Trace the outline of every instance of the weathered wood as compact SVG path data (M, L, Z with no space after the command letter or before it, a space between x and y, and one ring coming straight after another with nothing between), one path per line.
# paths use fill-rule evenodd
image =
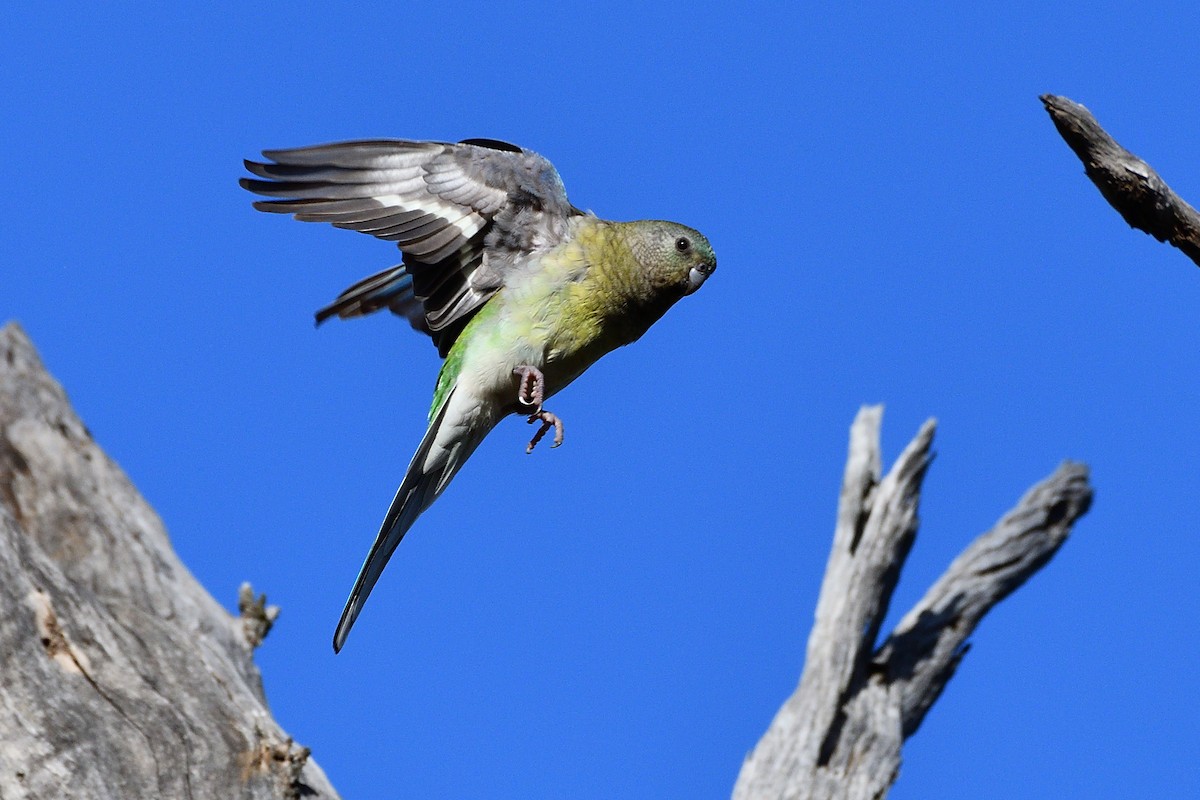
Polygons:
M246 621L229 615L195 580L172 550L161 522L120 470L97 446L19 327L12 323L0 330L0 603L0 796L6 800L81 798L333 798L337 796L305 748L296 746L271 718L251 652L277 614L247 588L243 593Z
M1116 209L1130 226L1148 233L1161 242L1169 243L1182 251L1196 264L1200 266L1200 214L1173 191L1150 165L1123 147L1102 128L1087 108L1065 97L1045 94L1040 98L1061 136L1084 164L1085 172L1108 202Z
M877 649L876 643L895 585L917 532L920 487L930 460L935 422L927 421L887 475L882 478L879 436L882 407L863 407L852 427L833 546L828 562L799 687L778 712L767 731L743 765L733 793L735 800L773 798L883 798L898 775L903 741L915 731L965 655L968 638L984 615L1049 561L1068 536L1075 521L1087 511L1092 495L1086 467L1068 462L1026 494L991 530L973 541Z

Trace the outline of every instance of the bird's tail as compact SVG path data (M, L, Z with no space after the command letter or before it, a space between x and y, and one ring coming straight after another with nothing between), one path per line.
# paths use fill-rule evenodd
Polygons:
M481 419L478 403L455 387L449 393L434 416L408 468L363 565L337 625L333 642L335 652L340 651L364 604L391 556L404 536L422 512L441 494L462 465L495 424L495 419Z

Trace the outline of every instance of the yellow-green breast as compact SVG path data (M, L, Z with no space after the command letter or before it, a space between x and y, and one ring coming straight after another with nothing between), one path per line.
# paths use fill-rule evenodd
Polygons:
M503 288L483 306L454 343L440 371L430 416L434 415L460 376L496 386L488 387L505 394L511 381L506 377L515 366L526 364L540 368L546 377L547 396L560 390L603 355L641 335L653 320L641 321L634 309L639 269L626 242L623 228L630 223L612 223L585 216L569 241L537 256L535 261L519 267Z

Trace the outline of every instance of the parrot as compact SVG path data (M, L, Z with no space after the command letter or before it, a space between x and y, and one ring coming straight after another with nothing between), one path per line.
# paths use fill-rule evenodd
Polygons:
M507 415L518 414L541 424L526 449L529 453L551 429L555 448L563 442L563 422L543 405L609 351L636 341L678 300L697 291L716 269L716 257L708 238L688 226L663 220L609 221L571 205L556 167L534 151L494 139L467 139L456 143L381 138L263 151L264 161L246 160L241 187L266 199L253 202L255 209L365 233L398 245L402 262L353 284L316 314L317 325L332 317L353 318L388 309L431 338L442 359L425 432L409 464L355 582L335 630L333 648L339 652L388 561L415 521L441 494L488 433Z

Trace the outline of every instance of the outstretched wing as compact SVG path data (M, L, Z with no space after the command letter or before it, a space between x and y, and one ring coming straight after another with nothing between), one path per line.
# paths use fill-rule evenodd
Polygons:
M567 218L582 213L570 205L560 178L550 162L536 153L498 141L477 139L456 144L399 140L356 141L285 150L263 151L270 164L246 160L246 168L258 178L242 178L242 187L273 199L254 203L257 210L292 214L300 221L326 222L395 242L404 255L405 273L411 284L393 283L388 302L368 302L384 298L378 285L364 287L371 279L349 288L330 308L342 304L350 316L388 307L410 312L415 300L423 311L424 323L443 355L470 316L503 285L506 273L525 253L559 243L567 234Z

